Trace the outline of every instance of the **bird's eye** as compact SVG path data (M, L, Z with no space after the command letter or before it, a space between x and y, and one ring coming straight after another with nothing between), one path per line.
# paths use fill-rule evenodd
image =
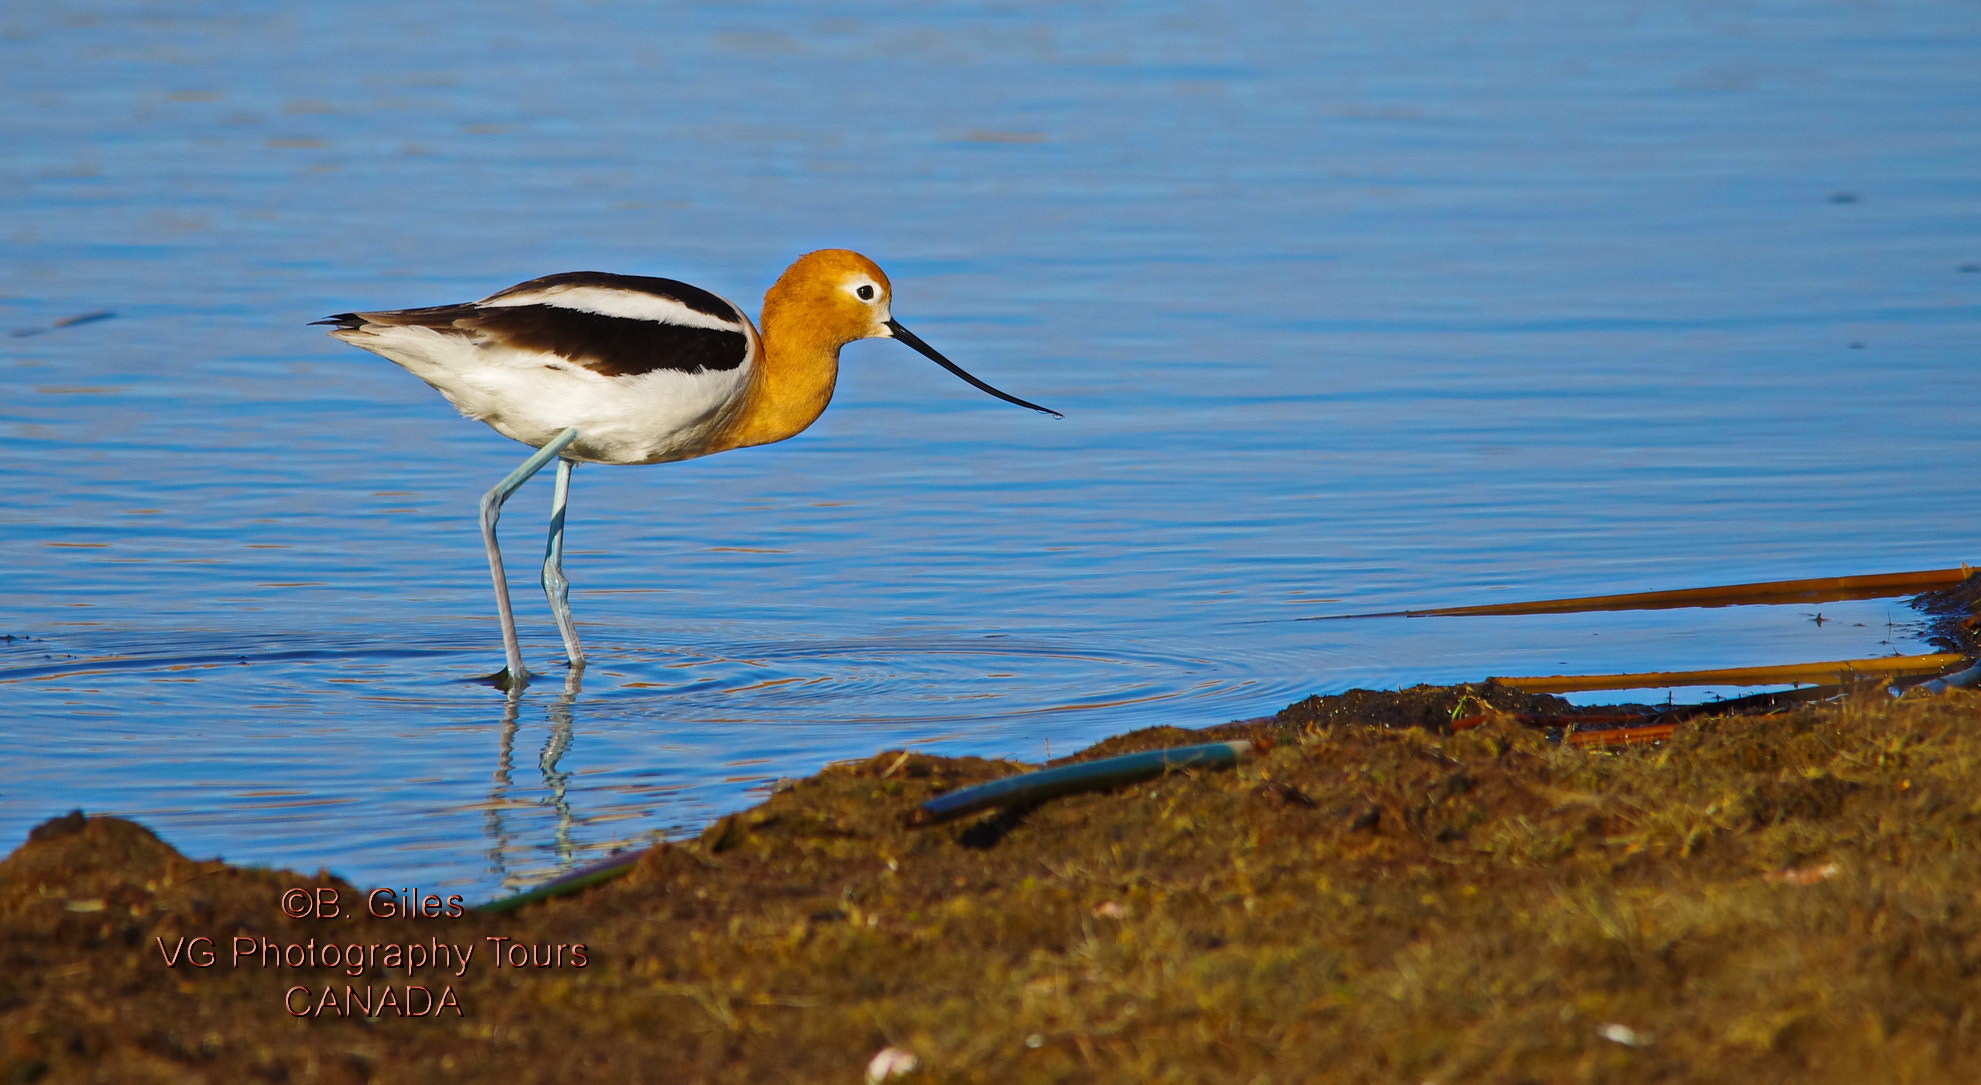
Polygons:
M859 298L864 301L871 301L875 295L875 288L871 285L863 284L857 288L856 293Z

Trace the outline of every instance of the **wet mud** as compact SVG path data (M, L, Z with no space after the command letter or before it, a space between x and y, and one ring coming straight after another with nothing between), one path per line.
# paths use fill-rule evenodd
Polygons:
M1881 690L1772 715L1692 717L1661 743L1606 749L1554 741L1556 700L1476 685L1309 698L1268 719L1196 731L1166 727L1113 738L1080 758L1224 738L1250 738L1261 751L1235 770L1187 773L923 829L903 823L919 801L1028 766L894 751L822 771L684 841L649 850L618 880L493 916L408 885L409 919L397 889L188 859L128 820L70 815L46 822L0 864L0 1081L855 1081L891 1065L903 1081L1940 1081L1981 1077L1980 803L1981 695L1893 698Z

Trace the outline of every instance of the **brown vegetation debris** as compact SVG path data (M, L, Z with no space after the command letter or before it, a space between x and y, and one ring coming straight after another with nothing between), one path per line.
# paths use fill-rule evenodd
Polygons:
M651 849L623 879L498 917L287 920L277 901L289 886L328 890L361 911L360 891L333 879L189 861L136 825L113 818L57 818L0 863L0 1081L696 1081L1149 1081L1924 1082L1980 1079L1981 885L1981 694L1895 700L1879 692L1778 717L1691 719L1661 745L1578 749L1503 717L1533 708L1505 690L1414 690L1360 718L1349 700L1302 701L1272 724L1182 735L1274 739L1238 770L1179 774L974 822L908 830L901 813L934 794L1016 771L1009 763L893 752L823 770L686 842ZM225 951L233 935L287 942L582 945L587 964L397 971L165 966L159 947L204 934ZM412 983L454 992L460 1014L291 1017L284 990ZM1456 734L1424 726L1476 700L1503 714ZM1175 734L1142 732L1110 742L1108 753L1175 744Z

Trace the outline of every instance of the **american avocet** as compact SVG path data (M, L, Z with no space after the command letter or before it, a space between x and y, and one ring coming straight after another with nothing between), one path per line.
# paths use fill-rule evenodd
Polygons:
M1056 417L1058 413L999 391L959 368L892 318L890 281L872 261L852 251L824 250L800 256L764 296L761 334L737 305L708 291L670 279L589 272L564 273L531 280L472 303L397 311L344 313L324 320L335 338L381 355L433 386L463 413L538 450L482 497L481 523L504 640L507 668L493 678L507 689L527 683L496 535L499 510L512 493L553 458L559 459L542 581L573 669L585 662L568 605L568 583L560 567L570 475L576 463L645 464L674 461L783 440L803 431L825 410L834 389L840 348L860 338L895 338L992 396Z

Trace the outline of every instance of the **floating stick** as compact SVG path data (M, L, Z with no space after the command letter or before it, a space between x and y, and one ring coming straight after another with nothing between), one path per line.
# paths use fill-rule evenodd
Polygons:
M1748 583L1713 587L1579 597L1512 603L1436 608L1301 618L1305 621L1392 617L1479 616L1664 609L1804 602L1812 603L1904 595L1955 586L1975 571L1965 564L1956 568L1908 572Z
M1613 674L1516 677L1496 677L1489 680L1507 688L1533 693L1548 693L1709 685L1762 685L1819 682L1839 682L1852 677L1882 677L1936 673L1967 661L1967 657L1956 653L1933 654L1710 670Z
M484 914L503 914L529 903L571 894L616 878L628 872L646 852L642 850L621 853L571 871L532 889L477 906L474 910Z

